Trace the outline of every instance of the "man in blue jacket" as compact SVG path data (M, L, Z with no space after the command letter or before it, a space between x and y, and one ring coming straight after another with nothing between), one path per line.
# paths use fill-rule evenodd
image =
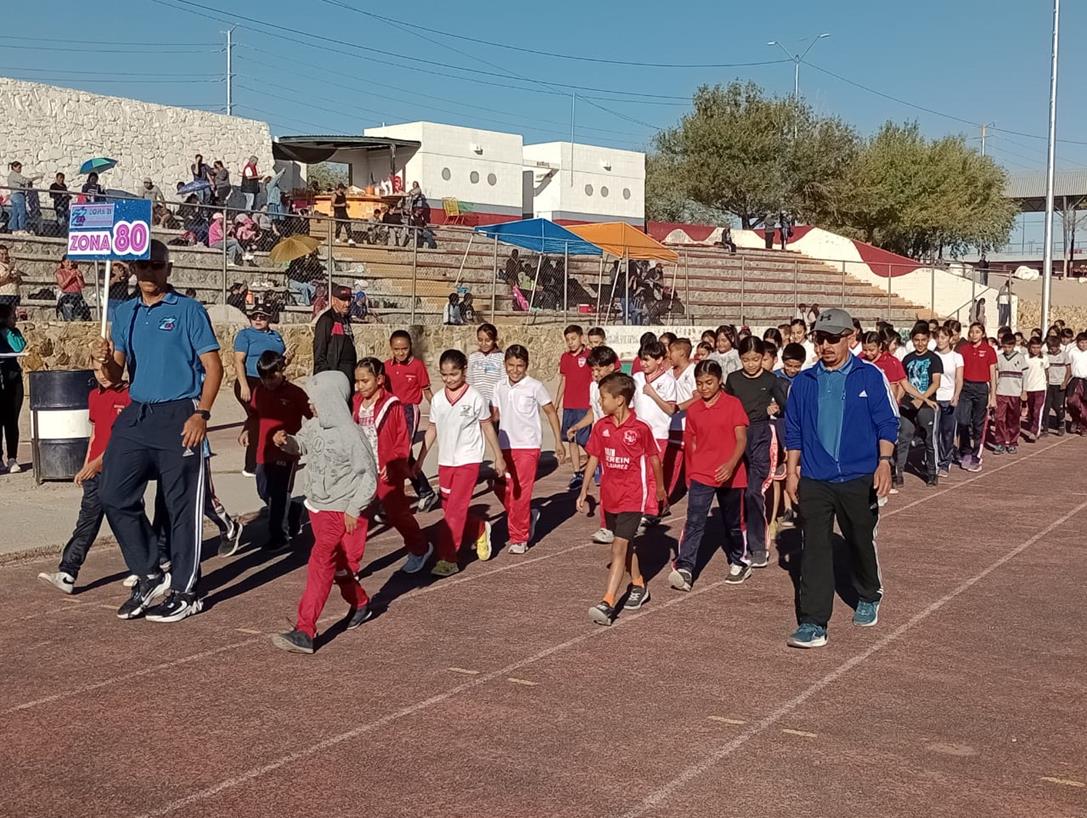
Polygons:
M811 648L825 646L835 590L832 543L835 518L851 552L853 584L859 599L853 619L854 625L875 626L882 592L874 535L878 514L878 498L886 496L891 488L891 466L899 428L898 410L887 380L878 368L850 354L854 326L851 316L842 309L823 310L815 323L814 336L820 359L815 366L800 373L792 383L786 415L787 491L799 510L804 538L800 575L797 630L787 640L791 647Z

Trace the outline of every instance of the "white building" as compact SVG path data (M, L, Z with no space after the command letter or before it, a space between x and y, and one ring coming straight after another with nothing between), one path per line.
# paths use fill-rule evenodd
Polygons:
M532 178L531 198L533 215L559 222L574 222L625 221L637 225L644 223L645 158L643 153L567 142L551 142L524 146L527 188L530 173Z

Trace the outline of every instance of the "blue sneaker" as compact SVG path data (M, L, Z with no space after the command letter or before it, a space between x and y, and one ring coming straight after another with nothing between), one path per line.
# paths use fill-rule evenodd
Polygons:
M815 648L825 646L827 642L827 632L826 628L812 623L804 623L799 626L787 640L787 645L799 648Z
M871 627L878 623L878 612L880 601L878 600L874 602L859 601L855 610L853 618L853 624L863 627Z

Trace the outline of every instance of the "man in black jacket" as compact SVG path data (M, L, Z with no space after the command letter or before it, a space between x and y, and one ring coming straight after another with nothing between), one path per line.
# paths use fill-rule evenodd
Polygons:
M352 332L350 315L351 289L343 285L334 285L331 290L330 308L319 316L314 327L314 347L313 352L314 374L324 371L331 370L343 372L347 376L349 383L354 384L354 372L357 361Z

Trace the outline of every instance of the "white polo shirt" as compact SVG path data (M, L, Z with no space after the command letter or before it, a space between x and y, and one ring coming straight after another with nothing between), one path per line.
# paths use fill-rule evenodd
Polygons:
M451 402L447 390L443 389L435 394L430 406L430 419L436 427L438 450L438 462L440 466L458 466L482 463L485 451L483 434L480 424L490 418L491 412L488 404L481 394L470 385L459 398Z
M644 372L638 372L633 377L636 387L634 402L634 407L637 417L649 426L656 440L668 440L672 417L661 409L653 399L643 392L647 379ZM661 399L668 402L675 402L677 390L676 380L670 371L666 369L654 377L650 383Z
M542 444L540 413L542 407L553 402L543 383L527 375L516 383L512 383L504 376L495 387L492 400L499 413L499 443L501 449L540 449Z
M1074 343L1068 347L1067 352L1068 357L1071 364L1071 377L1076 378L1087 378L1087 351L1080 350L1077 344Z
M676 400L677 404L688 401L693 397L696 387L694 372L696 364L692 362L677 378L673 375L676 385ZM673 432L685 430L685 411L678 411L672 416L670 427Z
M594 423L600 420L604 415L600 400L600 394L598 382L594 380L590 385L589 389L590 403L590 407L593 413Z

